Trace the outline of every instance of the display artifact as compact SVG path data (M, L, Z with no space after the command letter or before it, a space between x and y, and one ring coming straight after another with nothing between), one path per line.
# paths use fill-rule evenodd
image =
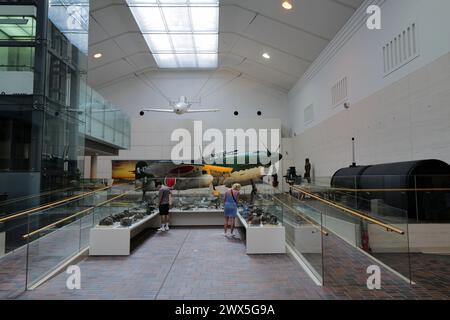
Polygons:
M249 212L247 217L245 217L250 225L254 226L269 225L279 225L278 218L276 215L265 212L262 208L258 207L254 207L256 208L247 209L248 212ZM246 216L247 213L242 213ZM247 211L245 210L245 208L243 212Z
M104 218L99 222L99 226L109 226L111 227L115 225L120 225L124 227L128 227L150 215L154 213L156 209L152 203L143 203L142 205L134 207L130 209L127 209L113 215L108 216Z
M133 223L133 219L129 217L126 217L122 219L121 218L120 225L123 227L130 227Z
M189 196L185 197L178 197L176 203L175 208L178 208L182 211L192 211L194 212L201 209L203 210L208 209L212 209L217 210L222 209L220 202L220 200L215 199L209 199L206 197L198 197Z
M113 217L109 216L105 218L100 221L99 224L101 226L112 226L114 224L114 220Z

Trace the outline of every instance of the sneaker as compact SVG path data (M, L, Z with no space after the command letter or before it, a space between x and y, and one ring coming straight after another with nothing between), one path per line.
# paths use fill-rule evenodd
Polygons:
M166 231L165 227L162 227L157 230L163 232Z
M223 234L224 237L228 237L228 235L225 231Z
M165 231L169 231L169 226L167 224L165 227Z

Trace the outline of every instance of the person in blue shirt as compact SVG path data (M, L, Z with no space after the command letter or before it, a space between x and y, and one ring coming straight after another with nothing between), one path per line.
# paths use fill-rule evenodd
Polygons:
M236 223L236 219L238 211L238 207L241 185L239 184L234 184L231 189L226 192L224 196L224 236L228 236L227 231L230 226L230 235L234 238L234 231Z

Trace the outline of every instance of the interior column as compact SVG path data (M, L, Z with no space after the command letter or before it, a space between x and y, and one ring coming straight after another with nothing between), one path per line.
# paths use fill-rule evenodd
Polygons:
M98 156L94 155L92 156L91 157L91 163L90 178L93 179L97 179L97 168Z

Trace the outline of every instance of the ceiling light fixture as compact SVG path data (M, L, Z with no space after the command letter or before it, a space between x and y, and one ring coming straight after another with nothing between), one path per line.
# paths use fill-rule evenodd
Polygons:
M95 53L93 57L96 59L98 59L102 58L103 54L102 56L102 53L96 53L96 55Z
M270 54L266 52L267 53L263 53L262 56L263 58L268 60L269 59L271 58Z
M126 0L129 7L150 49L157 64L161 68L217 68L218 62L219 3L220 0Z
M293 7L292 3L290 1L286 0L287 1L283 1L282 6L283 8L287 10L291 10Z

